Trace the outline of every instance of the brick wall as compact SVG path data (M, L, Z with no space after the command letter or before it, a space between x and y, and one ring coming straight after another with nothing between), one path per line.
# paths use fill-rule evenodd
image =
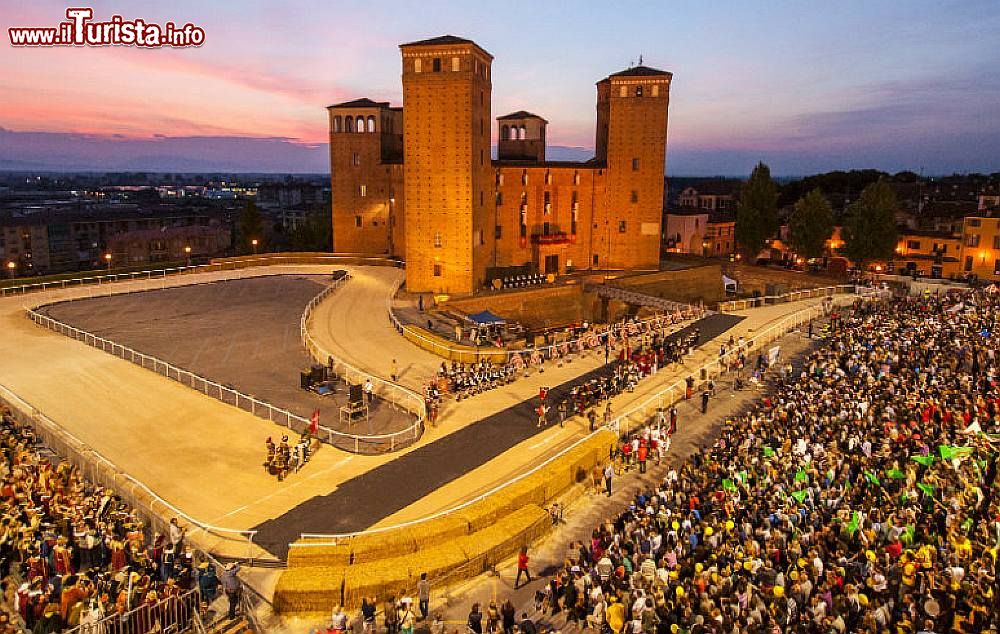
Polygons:
M510 321L516 321L532 329L570 324L583 321L585 317L583 288L581 284L546 286L520 291L505 291L468 298L448 301L446 307L468 314L488 310Z
M710 264L686 269L634 275L611 280L610 284L638 292L677 301L688 302L704 301L707 305L724 299L724 290L722 282L722 270L720 264Z

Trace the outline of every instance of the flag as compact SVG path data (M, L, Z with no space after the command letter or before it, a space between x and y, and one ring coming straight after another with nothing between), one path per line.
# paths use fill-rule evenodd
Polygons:
M870 471L866 471L865 476L868 482L876 486L880 486L880 481L877 477L875 473Z
M911 460L928 467L934 462L934 455L921 456L923 455L914 455L916 456L911 456Z
M793 498L800 503L802 503L808 494L807 490L802 490L800 491L796 491L791 494Z
M858 511L854 511L852 517L851 521L848 523L847 528L849 535L853 536L859 527L860 519Z
M933 496L934 492L934 486L929 484L921 483L917 483L917 487L928 496Z
M905 479L905 473L897 468L894 468L887 471L886 474L889 478L899 480Z
M973 523L972 517L968 518L962 523L961 528L963 531L968 532L971 527L972 527Z
M736 492L737 488L733 480L729 479L724 479L722 482L723 488L725 491Z
M940 445L939 448L940 455L943 460L948 460L956 458L964 458L970 456L973 450L971 447L960 447L945 445Z
M746 484L748 480L748 472L746 471L741 471L736 474L736 477L741 483Z
M317 407L313 412L311 417L309 430L311 435L316 435L318 431L318 428L320 416L320 411Z
M773 457L775 453L774 449L770 447L764 447L763 452L765 457Z
M909 523L906 527L904 532L901 537L901 541L908 546L912 544L915 537L915 525Z
M807 482L809 478L807 474L804 470L799 470L795 475L795 482Z

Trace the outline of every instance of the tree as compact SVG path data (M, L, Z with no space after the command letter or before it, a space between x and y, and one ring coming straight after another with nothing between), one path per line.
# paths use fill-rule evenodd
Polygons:
M254 201L248 201L240 216L238 230L237 247L239 254L247 254L256 251L261 251L263 246L263 218ZM252 242L255 239L259 241L255 250Z
M832 207L818 188L811 191L795 203L793 211L789 220L789 241L791 245L798 253L806 258L816 258L823 255L826 241L832 235L834 227L834 219Z
M848 209L848 215L842 227L844 242L841 252L859 268L864 270L866 261L892 258L897 242L897 230L895 216L897 209L897 202L894 192L885 180L881 180L865 187L860 196Z
M741 189L739 202L737 206L735 236L737 244L745 251L745 255L752 261L763 247L766 240L774 235L778 228L777 210L778 186L771 178L769 167L761 161L754 169L749 179Z
M289 241L291 250L303 252L332 252L332 219L327 206L319 206L308 211L303 221L291 232Z

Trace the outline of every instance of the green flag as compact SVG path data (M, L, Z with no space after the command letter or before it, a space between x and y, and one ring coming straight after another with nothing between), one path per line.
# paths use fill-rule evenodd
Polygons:
M741 483L746 484L748 480L748 472L746 471L741 471L736 474L737 479L741 482Z
M765 446L763 450L764 456L767 457L772 457L776 454L773 448Z
M725 479L722 481L723 489L726 491L734 492L738 490L733 480L729 479Z
M859 515L857 511L853 512L851 521L848 523L847 528L849 535L853 536L859 527Z
M934 492L934 486L928 484L922 483L917 483L917 487L928 496L933 496Z
M916 456L911 456L911 460L928 467L931 466L934 461L934 456L932 455L923 456L919 455L914 455Z
M913 543L915 535L915 525L911 524L907 525L905 530L901 537L901 542L905 545L909 546Z
M940 455L943 460L948 460L956 458L964 458L970 456L974 449L970 447L961 447L945 445L940 445L939 448Z
M886 474L889 478L899 480L905 479L905 473L897 468L894 468L887 471Z
M809 480L808 475L804 470L799 470L795 476L795 482L806 482Z
M866 471L865 476L869 483L878 486L880 485L880 481L877 477L875 473L870 471Z
M792 496L797 502L802 503L808 494L806 490L802 490L800 491L796 491L791 494Z
M961 529L966 532L972 527L973 523L973 519L970 517L965 520L961 525Z

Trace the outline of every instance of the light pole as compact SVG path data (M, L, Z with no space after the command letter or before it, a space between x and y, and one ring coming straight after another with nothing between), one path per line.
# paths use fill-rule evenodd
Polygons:
M257 253L258 239L255 238L251 240L251 242L253 253L255 256Z
M105 252L104 258L107 263L107 268L109 272L111 270L112 262L112 255L110 252L106 253Z
M875 273L875 287L878 288L879 284L879 274L880 274L882 270L882 266L879 264L877 264L874 269Z
M14 279L17 266L16 262L12 261L9 261L5 264L8 271L10 279Z
M191 254L192 250L191 246L185 246L184 251L186 255L187 264L187 268L191 266Z

